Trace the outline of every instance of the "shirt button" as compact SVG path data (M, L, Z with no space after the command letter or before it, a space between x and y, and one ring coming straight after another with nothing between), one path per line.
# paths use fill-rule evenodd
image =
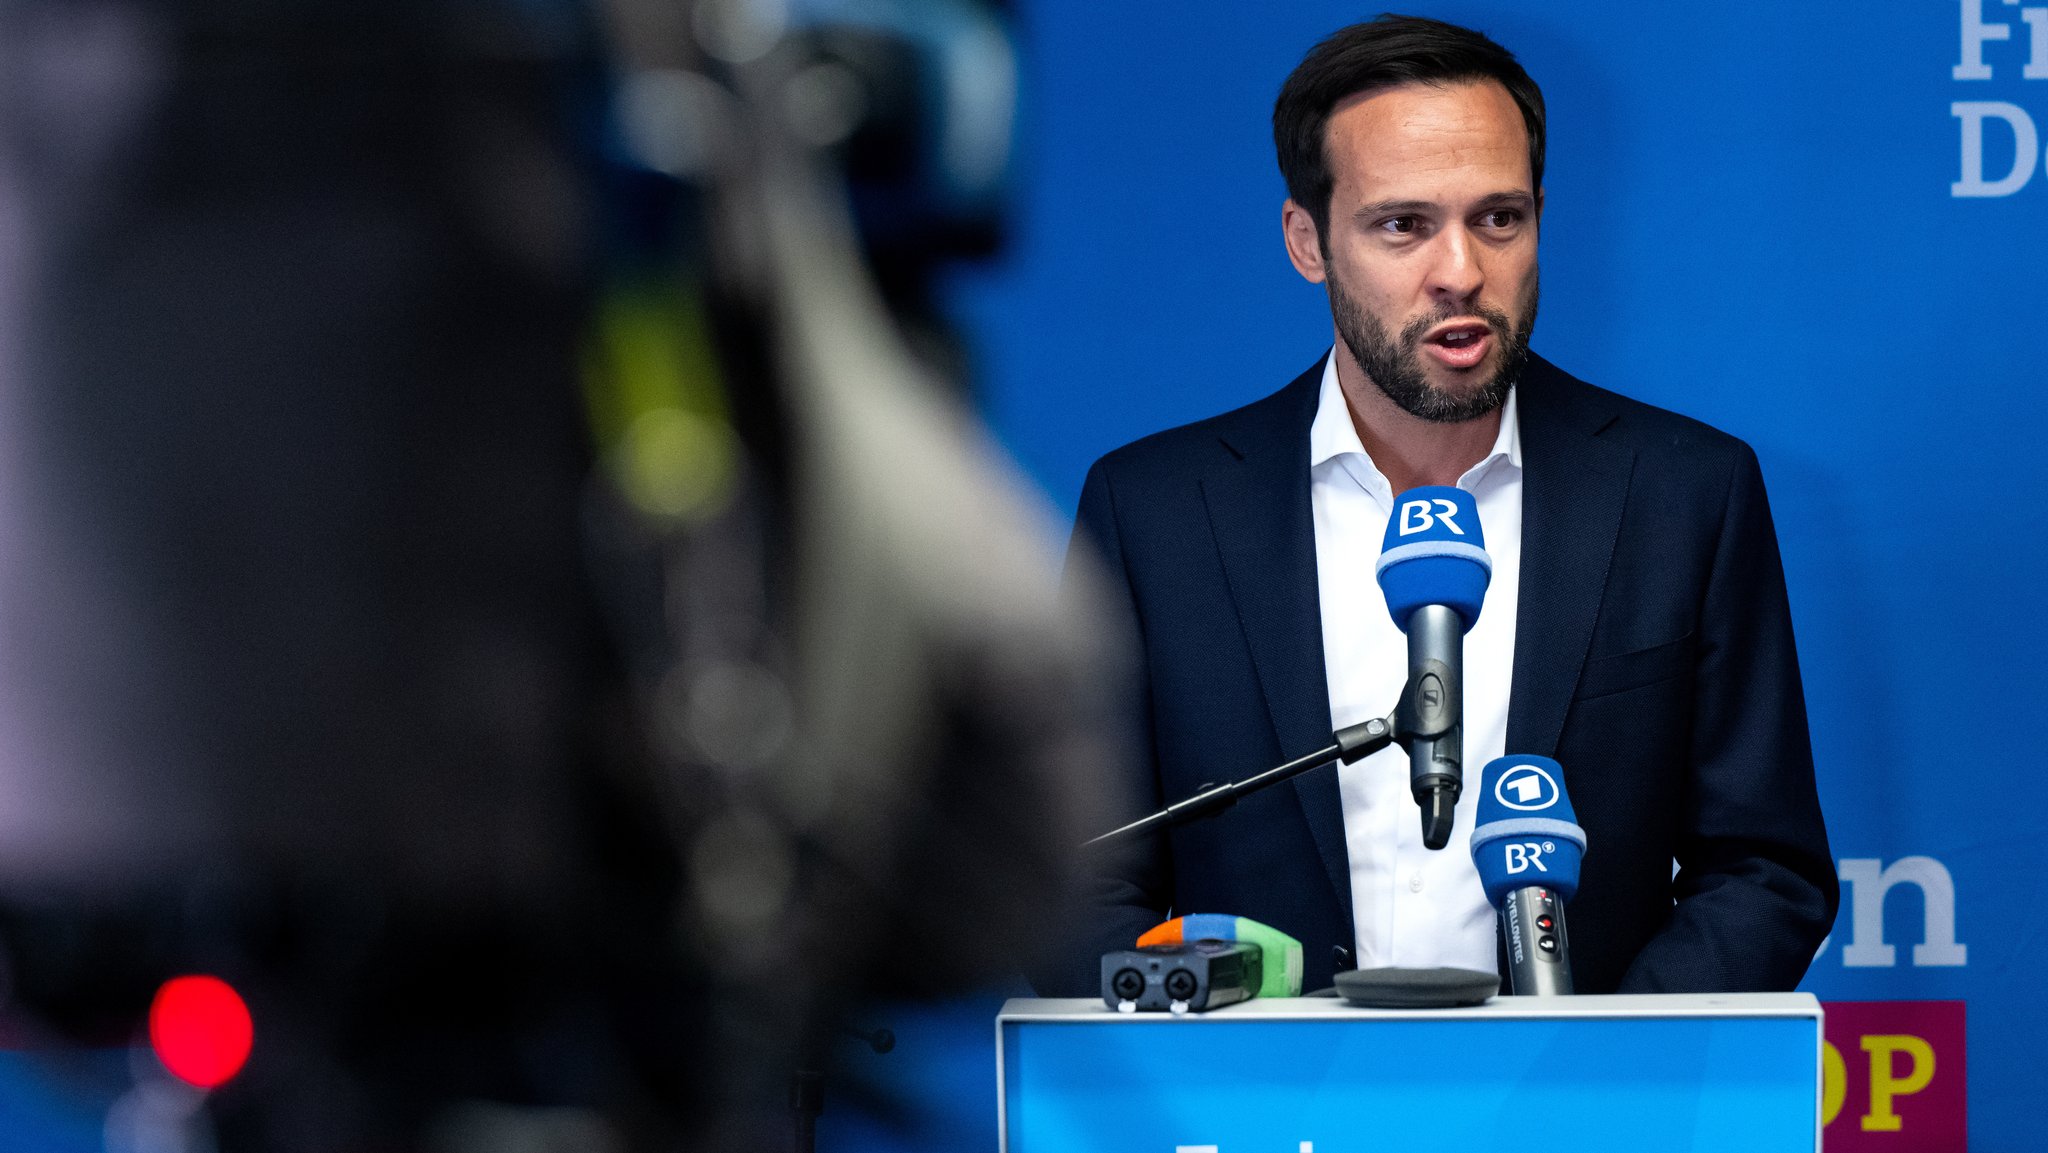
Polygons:
M1412 892L1418 893L1422 891L1424 883L1422 875L1418 872L1411 875L1409 882L1409 887Z

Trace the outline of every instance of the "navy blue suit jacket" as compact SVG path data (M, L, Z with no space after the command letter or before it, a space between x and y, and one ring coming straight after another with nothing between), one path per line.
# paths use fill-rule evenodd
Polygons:
M1819 807L1780 557L1756 458L1747 445L1698 422L1595 388L1534 357L1517 393L1524 467L1522 561L1507 751L1556 757L1588 841L1580 891L1567 909L1576 984L1580 992L1775 990L1795 986L1832 922L1839 894ZM1213 419L1158 434L1106 455L1089 472L1075 535L1100 551L1142 646L1142 677L1132 711L1141 742L1127 818L1327 745L1331 736L1309 485L1308 438L1322 379L1320 364L1273 396ZM1205 912L1247 915L1304 941L1307 988L1325 987L1353 940L1348 859L1336 776L1321 769L1247 800L1229 812L1097 859L1091 901L1061 962L1034 978L1045 994L1096 994L1096 959L1170 914ZM1356 596L1381 597L1372 572L1359 573Z

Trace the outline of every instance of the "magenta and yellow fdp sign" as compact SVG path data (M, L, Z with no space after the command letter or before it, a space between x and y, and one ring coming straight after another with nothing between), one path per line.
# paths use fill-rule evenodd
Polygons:
M1825 1002L1822 1111L1825 1150L1832 1153L1967 1153L1965 1013L1964 1001Z

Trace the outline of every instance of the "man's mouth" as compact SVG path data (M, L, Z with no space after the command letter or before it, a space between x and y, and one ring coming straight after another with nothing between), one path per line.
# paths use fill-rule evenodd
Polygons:
M1447 367L1458 369L1469 369L1477 366L1485 359L1493 345L1491 328L1482 321L1451 323L1433 330L1422 342L1432 356Z

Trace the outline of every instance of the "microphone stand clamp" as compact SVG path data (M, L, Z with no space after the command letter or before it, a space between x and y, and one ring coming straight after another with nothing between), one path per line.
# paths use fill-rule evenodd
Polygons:
M1460 764L1455 760L1460 744L1462 687L1456 672L1440 660L1428 659L1404 687L1391 719L1394 740L1408 752L1413 764L1419 755L1424 767L1410 778L1413 796L1420 808L1424 843L1430 850L1442 849L1448 843L1456 804L1462 791Z

